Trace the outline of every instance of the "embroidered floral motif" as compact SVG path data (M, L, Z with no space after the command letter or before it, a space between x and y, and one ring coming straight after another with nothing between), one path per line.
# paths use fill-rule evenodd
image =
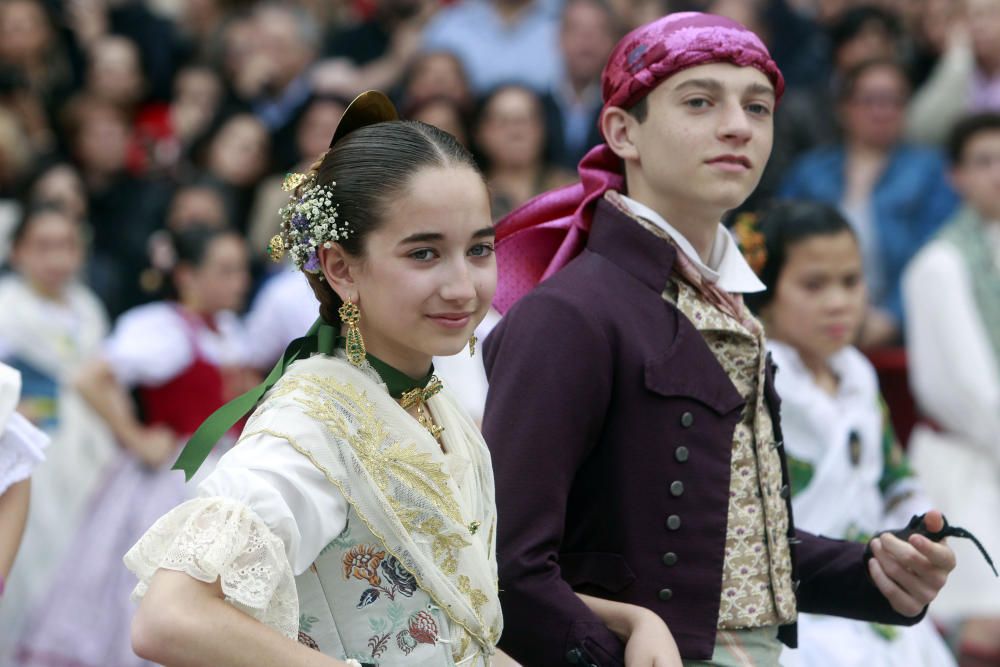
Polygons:
M315 640L303 631L299 631L298 636L298 643L302 644L308 647L317 651L320 651L320 647Z
M377 658L388 649L390 633L384 633L386 634L376 635L368 639L368 647L371 649L371 658Z
M368 581L373 586L378 587L381 582L378 572L379 563L386 557L386 551L378 551L376 546L365 544L361 544L352 548L344 555L343 562L345 579L352 577Z
M397 592L407 597L411 597L417 588L416 580L410 572L405 569L395 556L389 556L388 559L382 562L381 567L383 574Z
M435 644L438 637L438 627L436 621L427 610L422 610L414 614L409 617L409 631L411 636L419 643Z

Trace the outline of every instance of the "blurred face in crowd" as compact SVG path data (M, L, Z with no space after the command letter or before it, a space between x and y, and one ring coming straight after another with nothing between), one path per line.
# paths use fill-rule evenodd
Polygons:
M129 138L129 130L124 116L120 111L107 104L92 104L80 110L81 122L74 143L75 155L80 164L82 173L104 176L116 174L125 168Z
M79 173L71 166L67 164L58 164L48 169L36 182L31 193L31 201L37 203L49 203L57 205L73 220L81 221L86 219L88 206L85 187Z
M410 119L423 122L441 129L455 137L463 146L468 146L468 139L466 127L460 111L453 101L445 98L436 98L422 105L410 115Z
M236 233L227 233L215 237L209 244L199 265L180 264L176 267L174 277L182 303L200 312L210 314L225 310L239 310L242 306L249 286L248 253L244 240Z
M99 40L91 49L88 73L88 86L93 94L125 108L130 107L140 101L144 93L145 85L138 48L129 38L115 36L108 36Z
M0 60L13 64L25 64L31 61L43 58L52 38L52 32L50 24L41 3L34 0L8 0L0 4Z
M249 114L239 114L228 120L221 128L211 143L209 151L208 166L211 171L224 182L241 187L252 186L264 173L267 166L269 146L269 138L265 128L255 117Z
M174 85L174 95L171 105L171 121L176 131L182 140L189 140L205 129L217 111L222 98L222 83L215 71L205 67L187 67L178 72Z
M519 86L508 86L495 93L484 108L477 132L477 143L489 162L491 168L522 168L537 164L541 159L544 146L544 122L540 103L535 93Z
M216 227L223 227L226 223L226 213L224 200L218 190L212 187L195 185L183 188L177 191L171 200L166 220L167 229L177 232L196 225Z
M761 14L761 10L756 6L760 3L746 2L742 0L714 0L705 8L706 12L727 17L745 26L759 36L765 43L769 41L767 25Z
M993 72L1000 67L1000 0L966 0L969 26L974 52L981 65Z
M612 19L605 10L595 3L584 0L569 4L564 11L560 41L564 62L570 81L576 84L599 83L602 70L617 40Z
M345 106L338 101L327 99L320 99L311 103L299 122L296 132L296 141L299 152L302 159L310 162L317 159L327 151L332 137L345 110Z
M464 108L468 103L470 98L469 88L463 68L460 62L453 54L445 52L431 52L419 56L412 68L409 81L406 88L406 97L409 103L415 104L434 97L448 97Z
M866 305L866 291L864 283L860 250L854 235L847 230L833 234L810 236L786 247L786 260L779 276L772 301L762 311L768 336L795 347L804 361L822 363L852 342L860 329Z
M362 257L346 259L353 285L343 287L345 295L358 303L362 316L359 326L370 353L415 376L425 372L432 356L456 354L462 350L489 308L496 288L496 264L493 250L494 234L486 188L480 173L467 166L425 166L414 173L405 189L386 203L381 224L364 238ZM336 250L320 254L328 275L335 275Z
M83 241L79 222L60 211L47 210L34 214L23 234L14 246L11 257L12 266L42 295L55 299L61 298L65 289L81 269L84 257Z
M292 12L275 7L269 7L259 10L256 16L256 48L263 59L272 65L272 78L268 92L275 94L279 93L298 76L302 73L315 57L315 48L306 42L300 30L300 26L296 17Z
M1000 129L980 130L968 140L963 151L960 162L952 169L952 182L965 200L981 215L988 220L1000 222Z
M873 148L887 150L899 141L902 135L906 106L909 96L909 85L902 71L897 67L888 64L873 66L865 70L857 79L850 94L841 104L841 120L847 140Z
M682 70L659 84L646 98L648 116L640 123L634 116L613 107L605 112L604 129L618 147L615 152L625 159L628 193L668 218L717 219L723 212L741 204L757 185L771 150L773 138L774 87L763 73L753 67L740 67L727 63L711 63ZM612 114L623 120L615 130Z

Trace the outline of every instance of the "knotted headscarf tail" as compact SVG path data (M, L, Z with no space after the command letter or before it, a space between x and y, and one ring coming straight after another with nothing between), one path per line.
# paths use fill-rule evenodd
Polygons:
M580 182L535 197L499 221L496 227L497 237L498 285L493 306L503 314L523 295L564 266L585 247L596 201L609 189L621 190L624 184L623 162L604 144L600 144L585 155L578 167ZM684 69L720 61L758 69L771 81L779 100L784 90L784 80L776 64L757 35L737 22L720 16L695 12L682 12L669 15L630 32L616 45L602 74L602 94L605 107L630 108L666 79Z

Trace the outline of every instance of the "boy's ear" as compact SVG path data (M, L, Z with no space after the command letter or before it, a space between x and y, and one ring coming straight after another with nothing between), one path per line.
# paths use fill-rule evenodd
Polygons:
M344 249L340 244L333 242L330 248L320 247L317 252L323 275L327 282L343 301L356 301L358 292L353 273L355 269L355 260Z
M624 160L636 160L639 156L636 144L636 130L639 124L635 117L627 111L619 107L611 106L604 110L601 117L601 130L607 144L616 155Z

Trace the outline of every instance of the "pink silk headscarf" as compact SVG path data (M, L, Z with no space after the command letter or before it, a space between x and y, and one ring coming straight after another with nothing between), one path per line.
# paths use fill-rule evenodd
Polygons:
M606 144L600 144L587 153L578 166L580 182L535 197L499 221L496 226L497 237L498 285L493 305L503 314L523 295L564 266L585 247L596 201L608 190L622 190L624 183L623 163ZM754 67L766 75L774 86L779 100L784 90L783 77L761 40L752 32L737 22L720 16L695 12L673 13L630 32L616 45L603 72L602 85L604 107L630 108L666 79L680 71L694 66L716 62L726 62L743 67Z

